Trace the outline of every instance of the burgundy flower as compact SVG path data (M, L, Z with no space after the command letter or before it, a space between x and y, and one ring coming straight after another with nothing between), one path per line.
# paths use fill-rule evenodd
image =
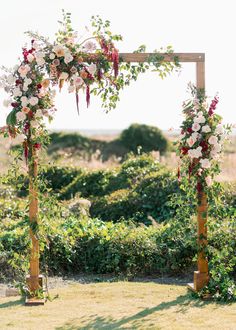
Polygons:
M16 102L12 102L11 105L13 108L20 106L18 105L20 104Z
M185 155L188 153L189 148L185 147L182 147L181 150L182 154Z
M28 129L29 131L30 126L29 122L26 122L24 126L24 132L27 133Z
M193 131L191 127L189 127L188 129L187 127L187 132L191 134L192 132L193 134Z
M42 88L42 84L38 83L40 84L37 84L37 88L40 89Z
M28 118L32 119L34 115L32 110L30 110L27 114Z
M87 107L89 107L90 103L90 88L88 84L86 87L86 97Z
M20 79L19 80L18 78L15 82L16 87L17 86L23 83L22 82Z
M115 78L118 76L119 62L119 55L117 49L113 48L112 52L112 56L113 66Z
M36 143L32 146L37 150L39 150L41 148L41 144L40 143Z
M216 110L217 103L218 105L219 100L218 96L215 96L210 105L208 112L209 116L212 116L214 112L215 108Z
M208 150L208 143L207 142L203 140L203 141L200 142L200 146L202 147L202 151L204 152Z
M202 192L203 188L202 183L200 182L198 182L196 186L196 188L199 194L199 192Z

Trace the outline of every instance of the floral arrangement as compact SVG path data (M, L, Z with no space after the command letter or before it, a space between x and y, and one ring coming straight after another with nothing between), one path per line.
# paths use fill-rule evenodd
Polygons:
M220 168L219 164L223 143L231 128L229 125L225 126L222 123L222 117L215 112L219 99L217 94L208 105L208 99L205 95L203 90L199 90L191 84L188 84L192 95L191 99L183 103L183 112L185 119L181 126L181 132L180 139L178 143L178 152L181 162L181 168L178 169L178 177L180 182L182 176L188 176L189 181L191 180L195 182L197 191L199 192L203 191L212 184L215 175L220 174Z
M25 157L29 155L29 146L39 149L48 142L44 118L52 119L56 110L54 105L55 89L57 85L61 89L66 81L69 93L75 93L77 109L79 111L79 92L84 90L88 107L91 93L101 96L102 105L107 111L115 107L119 97L119 91L132 80L136 80L139 73L144 72L149 68L149 63L134 64L126 63L119 65L119 54L114 42L122 40L121 35L114 35L109 31L110 21L103 22L99 16L92 17L92 26L94 30L88 37L81 39L71 26L70 13L63 12L63 20L60 29L56 35L56 41L52 43L35 33L26 32L32 38L30 48L23 47L23 57L20 63L11 70L4 68L5 73L0 79L0 85L6 92L10 94L10 98L4 101L5 106L10 107L10 111L6 121L6 126L2 127L0 131L3 135L13 137L17 135L22 137ZM163 58L157 55L149 59L162 78L179 66L178 59L173 63L164 63ZM166 53L174 52L169 45ZM143 51L143 45L137 52Z

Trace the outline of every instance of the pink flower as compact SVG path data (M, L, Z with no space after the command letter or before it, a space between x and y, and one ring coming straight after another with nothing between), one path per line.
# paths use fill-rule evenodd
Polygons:
M96 64L92 64L94 63L90 64L87 68L87 71L92 75L94 75L96 71L97 67L96 68Z
M30 61L30 63L34 60L34 56L30 53L27 55L27 59L29 63Z
M86 52L91 52L96 50L96 45L95 43L91 41L87 41L84 45L83 47Z
M75 86L78 87L82 86L84 82L82 78L80 77L76 77L74 80Z
M195 144L196 140L196 138L195 140L192 136L187 139L187 144L188 142L189 147L191 147Z
M196 132L200 130L201 126L197 123L194 123L192 126L192 130Z
M203 168L210 168L211 165L209 160L207 159L201 159L200 161L202 169Z
M218 143L218 138L215 136L211 136L208 141L208 143L213 145Z
M202 127L202 132L207 133L211 132L211 127L210 129L209 125L206 125Z
M212 178L209 176L208 175L205 179L207 186L211 186L212 184Z
M27 74L30 70L30 66L26 64L27 65L23 65L19 67L18 71L22 78L26 77Z
M54 59L52 63L53 63L54 66L56 66L60 65L60 60L58 59Z
M22 121L24 121L26 118L26 114L25 113L20 111L21 112L17 112L16 116L17 122Z

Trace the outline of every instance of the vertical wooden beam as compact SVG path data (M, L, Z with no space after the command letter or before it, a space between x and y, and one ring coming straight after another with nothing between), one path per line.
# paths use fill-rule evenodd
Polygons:
M29 281L30 291L34 292L39 289L39 242L36 236L36 232L38 224L38 195L36 182L37 178L38 166L38 161L37 157L36 152L32 145L29 147L31 148L30 153L31 157L29 167L29 212L30 230L30 234L32 246L31 245L30 266L30 283Z
M200 61L202 62L196 62L196 87L199 89L205 89L205 61Z
M34 296L31 298L27 298L25 304L28 305L38 305L44 304L44 300L40 299L37 299L36 291L43 287L42 278L39 274L39 257L40 253L39 246L39 241L37 237L38 223L38 190L37 186L38 164L38 159L37 152L29 138L28 140L29 150L29 168L28 172L29 176L29 210L30 232L31 243L30 262L30 273L27 277L27 284L31 293Z
M198 202L197 211L197 224L198 228L197 232L198 242L198 270L194 272L194 277L193 290L198 291L204 287L208 282L209 277L208 272L208 263L206 255L204 250L207 245L207 210L208 212L207 197L203 191L199 191L197 198ZM196 62L196 85L197 89L201 89L205 93L205 62Z

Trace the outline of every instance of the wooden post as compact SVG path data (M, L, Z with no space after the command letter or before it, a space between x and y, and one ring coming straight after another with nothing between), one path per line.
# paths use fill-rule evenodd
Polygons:
M36 291L42 288L43 283L42 282L42 276L39 275L39 257L40 253L39 248L39 241L37 237L38 223L38 193L37 186L38 162L37 152L29 138L28 142L29 148L29 168L28 172L29 176L29 210L30 232L31 243L30 262L30 273L27 277L27 284L31 293L34 295L32 298L26 299L26 305L34 305L43 304L44 300L40 299L36 299Z
M204 249L207 245L207 213L208 209L207 198L206 194L202 191L199 191L197 197L198 201L197 212L197 224L198 228L197 232L198 252L198 259L197 263L198 267L198 270L194 272L194 283L188 285L191 290L197 291L201 290L207 284L209 280L208 267L208 261ZM196 63L196 85L197 89L205 90L205 64L204 60Z

